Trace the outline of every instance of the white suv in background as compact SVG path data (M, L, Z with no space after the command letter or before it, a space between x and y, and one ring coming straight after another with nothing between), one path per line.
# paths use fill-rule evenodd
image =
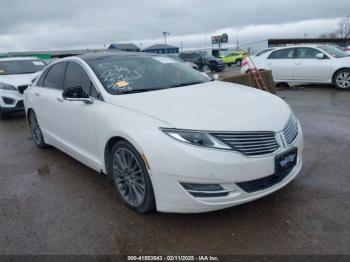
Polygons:
M31 82L42 69L46 66L45 62L37 58L29 57L13 57L9 58L1 58L0 61L0 120L4 118L11 113L25 110L24 109L23 100L23 93L26 88L31 84Z
M241 72L246 74L249 70L249 62L251 67L253 62L258 70L272 70L273 78L276 83L334 83L337 88L344 89L350 89L350 57L343 51L333 46L321 45L301 45L297 46L291 46L274 49L259 56L252 57L250 62L248 57L243 62Z

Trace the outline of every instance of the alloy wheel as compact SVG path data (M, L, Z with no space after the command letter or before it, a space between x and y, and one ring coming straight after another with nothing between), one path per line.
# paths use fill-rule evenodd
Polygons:
M118 148L115 152L113 159L113 175L115 179L116 184L121 195L127 203L133 206L137 206L141 205L145 198L146 192L146 188L144 176L140 163L132 152L126 148Z
M336 78L336 83L339 88L343 88L345 89L350 88L350 73L348 72L343 72L339 74L338 74Z

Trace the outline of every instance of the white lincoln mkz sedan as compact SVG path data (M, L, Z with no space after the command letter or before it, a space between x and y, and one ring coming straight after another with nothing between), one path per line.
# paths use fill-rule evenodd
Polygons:
M49 65L25 93L25 110L34 141L39 148L51 145L65 152L95 170L112 177L119 196L131 208L142 213L155 209L159 211L189 213L211 211L229 207L254 200L279 190L296 177L302 166L303 135L300 125L289 106L277 96L248 87L213 80L184 64L167 57L148 54L118 53L87 54L79 57L64 58Z

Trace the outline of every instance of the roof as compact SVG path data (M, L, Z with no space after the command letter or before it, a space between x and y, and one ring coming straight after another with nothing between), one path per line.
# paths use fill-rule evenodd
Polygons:
M38 60L38 58L36 57L8 57L4 58L0 58L0 61L16 61L31 60Z
M130 50L141 49L138 46L132 43L114 43L109 46L109 49L117 49L126 50Z
M268 44L270 45L289 44L299 44L312 43L316 44L321 43L337 43L350 42L350 39L336 38L296 38L294 39L268 39Z
M161 49L172 49L177 48L177 49L179 48L174 46L163 44L157 44L153 45L144 49L144 50L148 50Z

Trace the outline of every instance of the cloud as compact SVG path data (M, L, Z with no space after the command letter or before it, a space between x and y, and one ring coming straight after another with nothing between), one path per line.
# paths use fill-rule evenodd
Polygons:
M186 47L200 47L208 45L212 34L228 32L233 42L238 36L242 42L255 41L270 37L284 37L301 36L305 33L316 36L321 33L330 31L335 28L335 19L345 15L350 6L350 2L342 0L334 0L330 3L325 0L312 1L298 0L283 1L277 0L254 1L232 0L219 1L201 0L130 0L126 1L112 0L60 0L55 1L39 0L2 0L0 11L0 51L38 50L97 47L102 48L104 44L115 42L128 41L145 46L149 43L162 41L161 37L164 30L172 33L169 42L179 45L182 40Z

